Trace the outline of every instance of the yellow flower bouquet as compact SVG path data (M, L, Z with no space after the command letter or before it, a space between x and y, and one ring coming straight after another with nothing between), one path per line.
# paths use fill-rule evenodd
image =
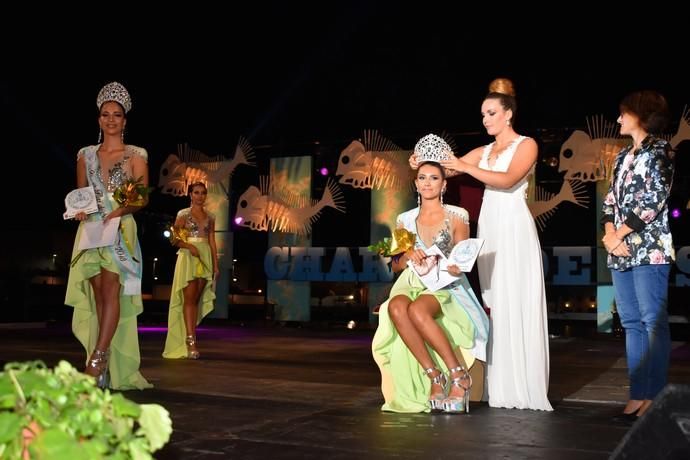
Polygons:
M121 207L132 206L141 206L145 205L149 194L153 187L148 187L142 183L143 176L137 179L129 178L113 192L113 198Z
M391 237L387 237L380 241L372 245L368 246L368 250L379 254L385 257L390 257L399 256L410 249L413 248L416 240L416 235L413 233L403 228L399 228L394 230Z
M176 246L177 242L187 242L189 235L188 229L183 227L179 228L173 224L168 226L169 234L170 232L169 240L172 245ZM205 262L199 257L199 262L201 263L205 270L209 270Z

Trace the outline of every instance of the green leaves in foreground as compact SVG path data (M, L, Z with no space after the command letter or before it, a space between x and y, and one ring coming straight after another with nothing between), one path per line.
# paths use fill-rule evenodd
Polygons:
M64 360L53 369L49 369L40 361L23 363L8 363L0 374L0 458L22 458L23 451L27 447L32 459L70 460L111 459L152 459L151 453L161 448L168 442L172 429L171 419L166 409L156 404L136 404L118 393L114 394L97 388L93 378L79 372Z

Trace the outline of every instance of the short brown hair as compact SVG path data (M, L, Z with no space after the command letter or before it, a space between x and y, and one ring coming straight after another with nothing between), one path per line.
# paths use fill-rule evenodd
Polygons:
M669 108L665 97L657 91L649 90L642 90L631 93L624 97L619 106L620 112L632 114L639 118L640 126L648 132L656 134L662 132L666 127L669 121Z

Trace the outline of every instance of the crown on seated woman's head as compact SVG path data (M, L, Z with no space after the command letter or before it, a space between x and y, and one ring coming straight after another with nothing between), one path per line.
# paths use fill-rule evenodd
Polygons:
M422 163L428 161L438 162L450 159L454 156L452 149L446 141L437 135L429 134L420 139L415 146L414 151L418 163Z
M118 82L112 82L105 85L99 92L97 98L97 106L100 110L101 106L106 102L113 101L119 103L124 109L126 114L131 108L132 104L130 95L125 87Z

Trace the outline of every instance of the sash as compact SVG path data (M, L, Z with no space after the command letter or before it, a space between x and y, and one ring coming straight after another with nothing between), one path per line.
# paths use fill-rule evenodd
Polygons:
M136 241L128 241L122 226L127 215L121 219L117 240L113 246L98 248L110 252L119 269L121 280L124 286L124 295L141 295L142 264L140 250ZM90 146L84 154L88 182L94 189L99 210L94 216L100 216L100 221L116 208L111 194L107 193L107 189L102 181L100 164L97 155L97 146ZM129 218L133 218L130 214Z

